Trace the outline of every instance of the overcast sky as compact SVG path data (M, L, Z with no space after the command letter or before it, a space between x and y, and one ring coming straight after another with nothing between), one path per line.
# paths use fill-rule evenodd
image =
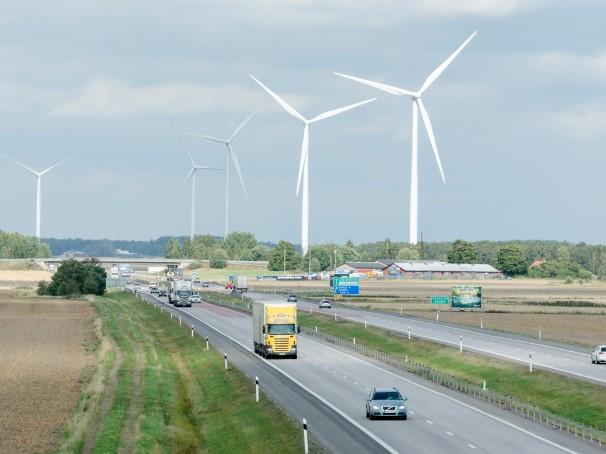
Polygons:
M377 101L310 127L310 243L408 239L411 123L410 101L332 75L335 70L413 90L419 89L427 75L477 29L478 35L422 97L433 124L446 178L443 185L424 128L419 129L419 229L425 241L533 239L550 239L606 243L605 177L606 159L606 42L603 30L606 5L603 1L505 0L380 0L361 2L340 0L154 1L106 1L0 2L0 152L41 170L72 154L78 154L43 177L42 236L126 239L142 239L189 233L191 186L178 187L191 165L168 121L171 117L178 127L220 137L227 136L253 109L259 111L234 142L249 193L248 202L232 173L232 229L254 232L259 240L300 242L300 200L294 195L303 126L285 112L247 76L253 74L309 118L326 110L377 96ZM32 235L35 227L35 176L12 163L0 160L0 229ZM223 233L224 172L198 173L197 233ZM189 137L187 141L198 163L225 168L225 147Z

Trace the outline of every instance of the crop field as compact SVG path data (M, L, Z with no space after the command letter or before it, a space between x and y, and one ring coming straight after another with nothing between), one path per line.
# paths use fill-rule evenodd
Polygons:
M94 309L85 301L32 298L15 298L15 293L1 292L0 300L0 453L29 453L55 451L62 440L63 430L78 401L82 382L95 360L90 351L94 346L94 332L92 320L95 315Z

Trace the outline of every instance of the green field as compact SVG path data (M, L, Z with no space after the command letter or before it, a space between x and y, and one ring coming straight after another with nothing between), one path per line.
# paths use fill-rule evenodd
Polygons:
M192 339L189 331L152 306L139 302L132 294L116 291L93 301L102 322L103 343L109 347L100 352L98 369L86 386L75 414L65 433L66 440L60 452L160 452L191 453L202 452L293 453L302 452L302 437L300 427L264 396L258 404L254 397L254 384L234 367L224 371L222 355L213 350L206 351L201 341Z
M311 314L299 311L299 323L309 328L317 326L319 331L350 339L356 337L356 342L393 355L403 357L407 355L409 359L432 368L438 373L451 376L479 385L486 379L488 388L514 398L519 401L528 403L553 413L601 430L606 430L606 395L604 387L546 372L535 370L531 375L527 367L467 352L461 353L456 349L434 343L414 339L409 340L382 329L370 327L366 329L361 324L339 320L335 322L330 316Z

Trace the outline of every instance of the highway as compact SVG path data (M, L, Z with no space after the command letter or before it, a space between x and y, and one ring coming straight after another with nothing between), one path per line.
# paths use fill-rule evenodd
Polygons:
M330 310L325 309L321 311L344 319L387 329L406 335L410 326L412 336L452 346L459 348L460 336L462 336L464 349L528 365L531 354L533 366L556 373L594 382L606 386L606 365L595 365L590 362L590 350L573 346L537 341L522 336L510 335L485 329L458 326L429 320L356 309L336 305ZM259 301L285 301L285 296L262 293L251 292L247 295ZM317 303L300 300L298 304L301 310L319 311Z
M299 360L264 360L252 352L252 329L249 315L201 302L192 308L175 309L191 317L196 328L202 333L221 332L223 338L231 338L232 347L238 345L246 360L236 365L250 376L258 375L263 383L268 370L285 374L283 378L295 396L299 395L293 388L303 387L335 409L340 416L327 417L317 413L319 421L300 412L304 407L291 408L289 413L297 418L307 417L310 429L324 445L332 437L333 446L327 445L330 452L380 452L360 446L344 449L335 444L335 438L342 438L341 432L331 430L335 418L340 418L368 433L380 444L384 452L404 452L427 453L445 452L454 453L484 452L501 453L599 452L590 445L567 436L563 433L538 425L492 406L441 388L419 378L302 336L299 341ZM409 398L409 420L370 421L365 418L364 410L365 400L372 386L381 387L396 387ZM293 377L298 383L293 383L288 377ZM266 365L260 372L259 365Z

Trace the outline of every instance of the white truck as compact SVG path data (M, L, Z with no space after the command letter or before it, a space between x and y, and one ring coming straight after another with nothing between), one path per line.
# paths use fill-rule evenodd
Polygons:
M248 290L248 281L247 276L239 275L238 276L234 275L229 275L229 282L226 288L230 288L234 291L245 292Z
M192 285L191 281L187 280L174 280L170 281L169 280L168 298L169 303L174 305L176 307L182 306L183 307L191 307L190 297L192 294Z
M297 358L297 334L300 330L297 324L297 308L296 303L267 303L256 301L252 302L253 322L253 329L254 351L264 357L271 357L284 356Z

